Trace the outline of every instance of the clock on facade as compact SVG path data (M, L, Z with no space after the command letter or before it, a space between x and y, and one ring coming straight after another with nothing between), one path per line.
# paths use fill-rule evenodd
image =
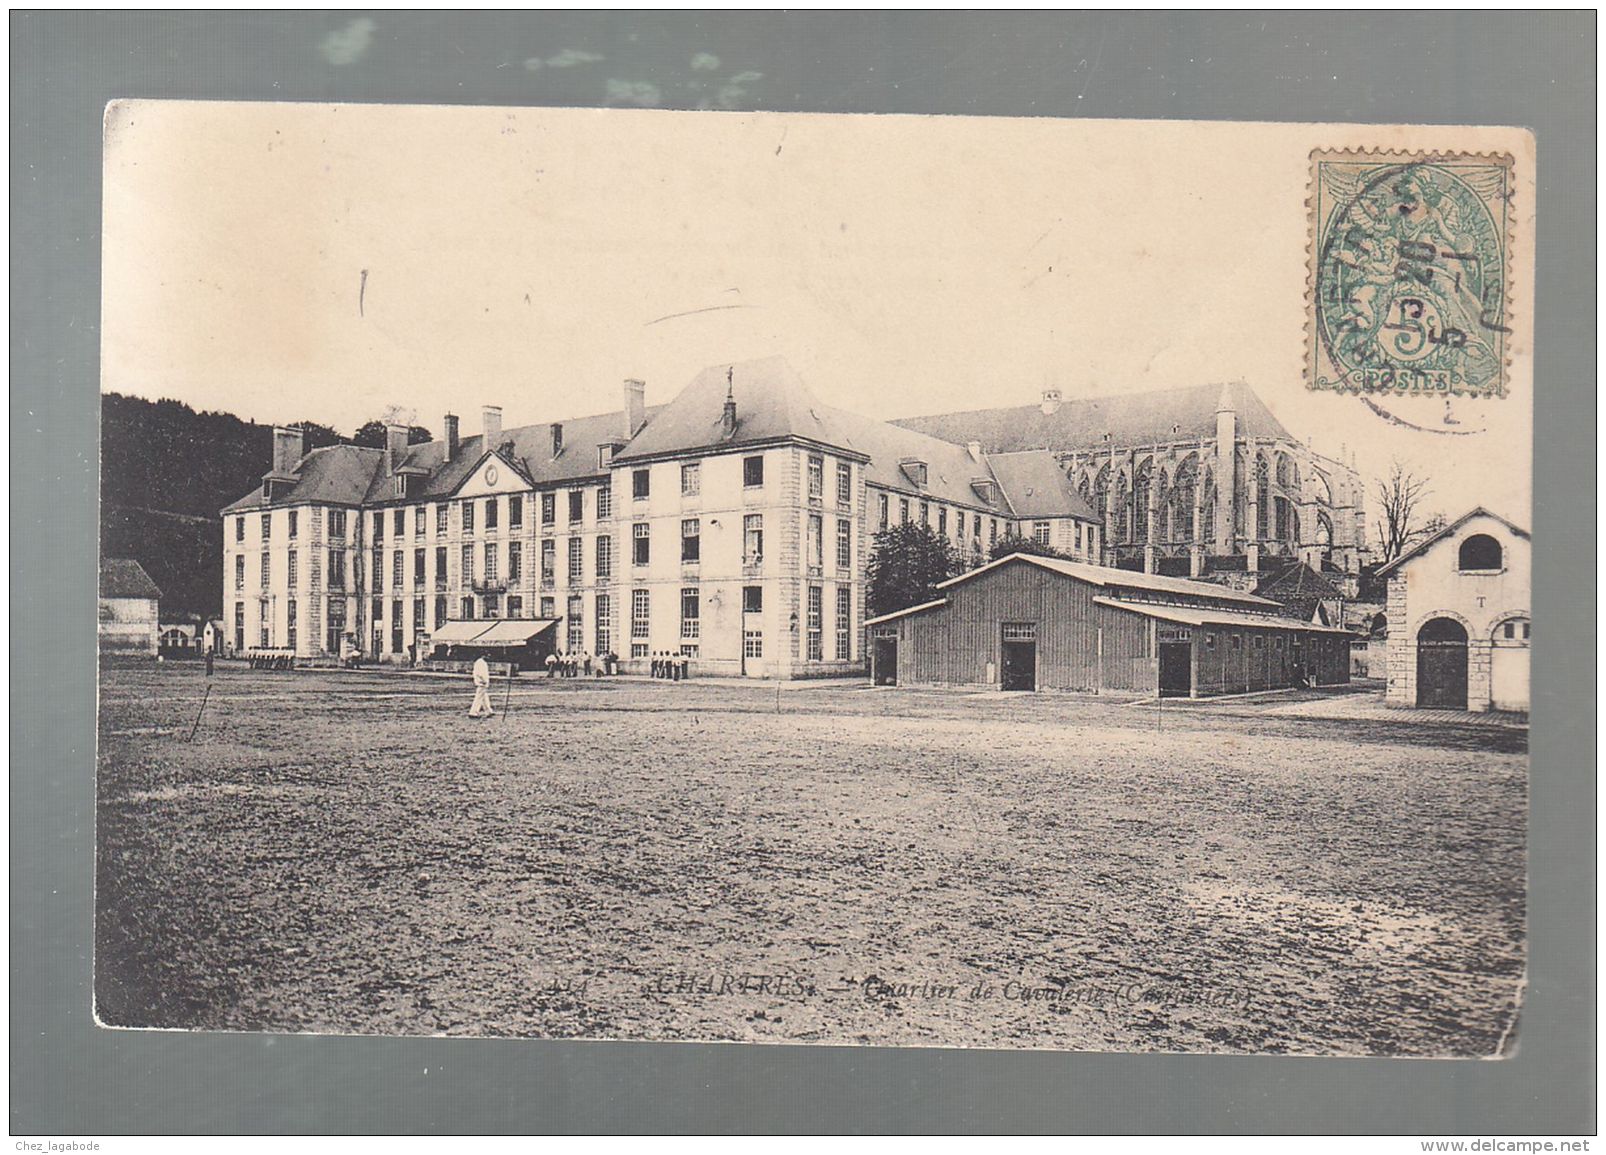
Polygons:
M498 472L495 466L493 465L487 467L485 475L485 483L488 485L496 485L498 478Z

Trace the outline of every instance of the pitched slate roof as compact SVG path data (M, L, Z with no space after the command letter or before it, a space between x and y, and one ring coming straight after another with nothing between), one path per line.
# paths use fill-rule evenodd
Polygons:
M1061 452L1098 450L1110 446L1139 446L1183 438L1215 437L1217 408L1224 399L1234 408L1239 435L1293 439L1254 392L1244 383L1220 383L1137 393L1065 399L1056 411L1046 415L1038 404L899 419L896 424L959 444L978 440L989 454L1033 449L1048 449Z
M939 584L936 589L941 590L970 580L1002 565L1027 564L1036 566L1101 587L1226 601L1273 611L1281 608L1269 600L1222 585L1054 558L1025 554L1013 554L993 561Z
M320 503L342 505L355 505L361 503L383 469L384 451L365 447L341 445L316 449L305 455L295 469L297 479L294 485L270 503L265 499L260 485L222 510L226 514L291 504Z
M1004 517L1012 516L1007 499L1001 495L989 501L971 487L975 478L996 479L985 460L977 463L962 446L843 410L828 410L837 428L843 431L851 448L869 458L865 466L865 483L913 496L988 511ZM926 463L926 484L920 487L900 463L908 458Z
M1386 576L1407 561L1422 554L1443 539L1452 535L1475 516L1486 516L1503 524L1513 533L1525 539L1530 538L1529 532L1516 524L1480 505L1471 510L1389 563L1378 568L1373 576L1378 579Z
M1089 505L1073 487L1054 455L1045 450L1031 450L986 455L986 460L1004 490L1016 517L1024 519L1047 519L1071 517L1090 522L1100 521Z
M852 448L844 431L838 427L832 412L818 401L783 356L775 356L754 360L714 365L702 370L672 401L658 409L616 460L637 460L716 449L762 444L785 438L800 438L836 447ZM722 420L727 391L736 403L736 426L730 438L723 437Z
M1343 594L1330 581L1302 561L1284 568L1280 573L1269 577L1256 587L1255 594L1277 603L1292 615L1307 620L1314 619L1323 601L1343 598Z
M113 598L160 599L161 592L137 560L118 558L101 558L99 568L99 597Z

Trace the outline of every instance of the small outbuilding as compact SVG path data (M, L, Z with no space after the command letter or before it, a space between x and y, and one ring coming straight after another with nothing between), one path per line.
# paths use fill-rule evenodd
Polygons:
M99 572L98 623L98 645L102 655L157 657L159 650L159 603L161 592L141 565L136 560L119 558L101 558Z
M873 679L878 684L943 685L1190 697L1349 682L1349 633L1344 629L1288 618L1277 603L1221 585L1017 553L971 571L937 586L941 598L868 621Z
M1387 584L1387 699L1392 705L1447 709L1528 711L1529 707L1529 655L1531 627L1531 543L1529 531L1479 506L1451 523L1376 572Z

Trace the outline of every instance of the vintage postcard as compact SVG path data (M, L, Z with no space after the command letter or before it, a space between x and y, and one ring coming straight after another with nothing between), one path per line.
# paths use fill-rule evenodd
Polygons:
M1534 138L1520 128L1158 122L126 101L105 111L96 1018L109 1028L1492 1058L1518 1047L1525 985L1535 198Z

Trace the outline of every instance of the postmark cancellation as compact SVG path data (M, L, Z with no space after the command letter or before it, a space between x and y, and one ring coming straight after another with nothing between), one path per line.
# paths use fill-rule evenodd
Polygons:
M1306 384L1310 389L1371 394L1506 397L1508 390L1512 157L1506 154L1422 153L1317 150L1311 153L1310 212L1310 264L1307 292Z

